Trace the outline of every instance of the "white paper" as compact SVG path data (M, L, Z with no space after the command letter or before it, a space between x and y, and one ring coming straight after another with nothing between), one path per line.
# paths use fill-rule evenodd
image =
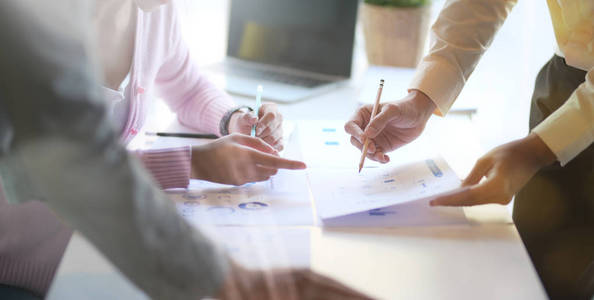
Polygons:
M343 121L308 121L304 122L299 122L297 130L303 159L309 168L324 167L349 167L357 165L361 156L361 152L350 143L350 135L346 134ZM369 160L365 164L366 167L376 167L380 165L379 163Z
M266 182L250 183L239 187L218 184L202 181L192 180L188 189L174 189L166 191L167 195L174 201L180 214L191 223L198 224L233 225L313 225L313 219L311 203L309 196L307 183L304 171L297 171L279 170L278 174Z
M444 160L440 157L432 159L399 165L390 165L380 168L368 168L358 173L356 167L348 168L313 168L309 170L309 177L318 215L323 219L327 219L367 211L374 209L420 200L459 187L460 181Z
M430 226L453 225L468 224L464 211L458 207L429 207L428 198L423 200L413 201L405 203L371 210L363 212L322 220L324 227L385 227L416 226Z

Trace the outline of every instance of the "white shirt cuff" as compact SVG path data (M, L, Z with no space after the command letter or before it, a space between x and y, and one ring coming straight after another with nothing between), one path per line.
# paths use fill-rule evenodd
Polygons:
M437 109L436 114L444 116L448 112L464 86L466 80L461 76L462 72L443 60L438 60L434 58L429 61L425 59L417 66L417 70L409 86L409 89L416 89L421 91L427 95L436 105Z
M580 104L577 100L575 91L567 102L532 130L534 131L552 151L563 166L565 165L590 145L594 140L594 135L592 125L592 116L588 116L587 109L580 108Z

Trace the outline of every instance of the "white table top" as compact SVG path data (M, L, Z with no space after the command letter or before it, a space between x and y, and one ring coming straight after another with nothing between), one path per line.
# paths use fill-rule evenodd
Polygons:
M298 235L287 235L296 241L285 246L287 251L299 256L298 261L289 259L286 265L308 266L317 271L331 276L372 296L387 299L503 299L545 299L546 296L505 206L489 205L464 209L470 224L438 227L366 228L322 228L314 226L284 226L273 230L294 230ZM80 235L75 234L69 245L47 299L144 299L145 295L134 287ZM422 139L431 139L459 176L463 178L481 152L469 115L460 114L431 120ZM321 119L323 109L309 110L315 107L327 107L326 114L333 116L350 114L356 106L355 97L348 86L340 90L298 103L280 107L290 119L309 117ZM266 256L267 249L255 249L254 256ZM252 226L249 230L271 230L268 226ZM289 249L296 244L305 244L300 249ZM239 226L228 230L245 230Z

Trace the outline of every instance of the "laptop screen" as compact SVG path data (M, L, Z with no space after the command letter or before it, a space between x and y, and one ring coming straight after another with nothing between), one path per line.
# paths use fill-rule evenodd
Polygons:
M236 58L244 60L337 76L350 77L358 0L231 0L231 8L227 55Z

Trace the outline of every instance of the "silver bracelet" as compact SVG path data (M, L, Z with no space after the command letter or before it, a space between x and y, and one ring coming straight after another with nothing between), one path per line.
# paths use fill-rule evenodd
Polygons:
M247 109L249 112L253 112L252 108L246 105L242 105L234 108L226 112L221 119L219 125L219 129L221 136L225 136L229 134L229 125L231 117L234 113L243 109Z

